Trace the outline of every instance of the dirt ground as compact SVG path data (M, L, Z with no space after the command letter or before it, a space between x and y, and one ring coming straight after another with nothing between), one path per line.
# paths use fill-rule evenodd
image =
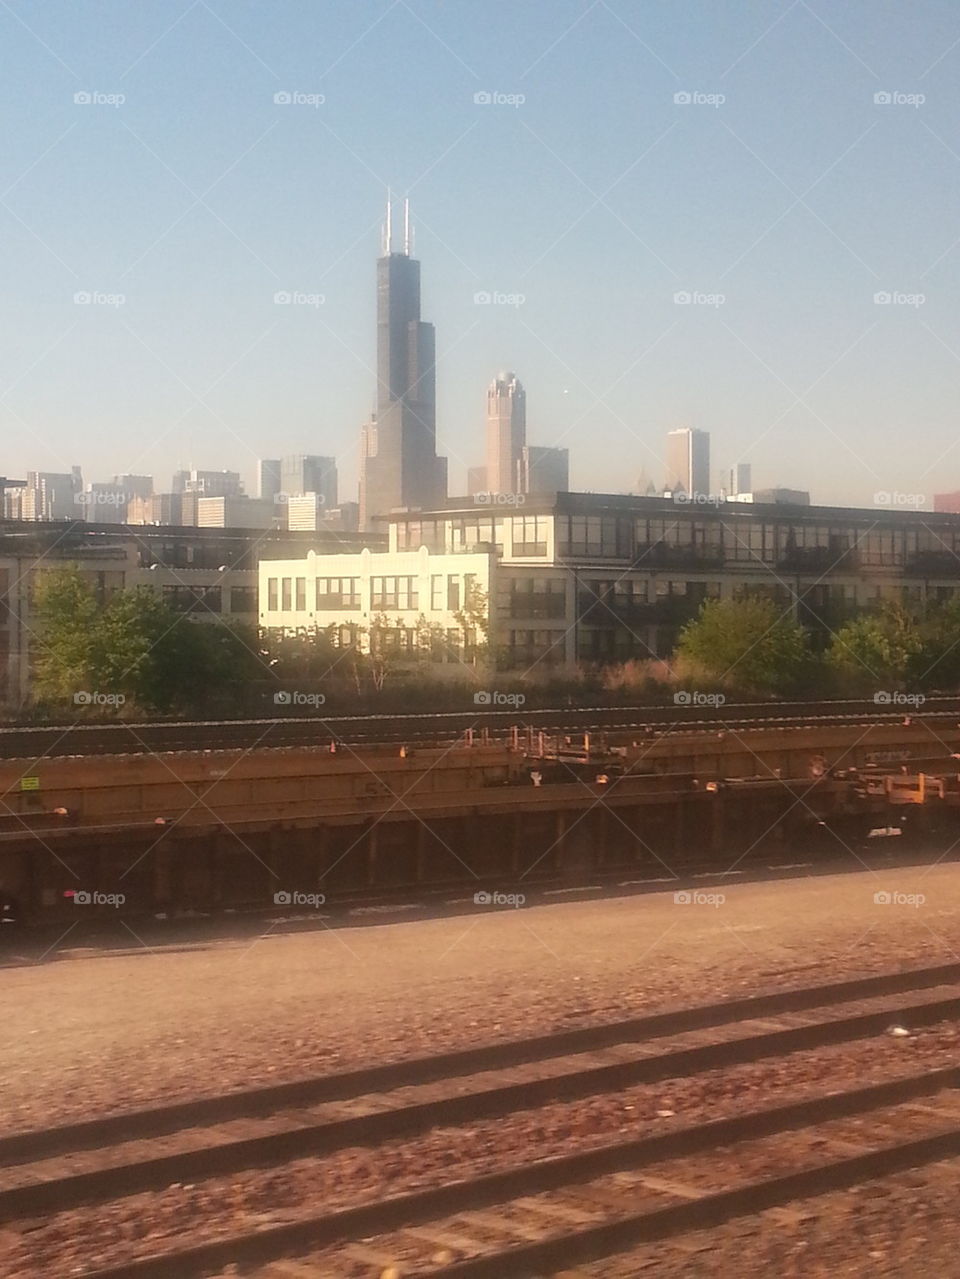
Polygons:
M130 937L134 953L98 955L0 970L2 1117L7 1131L38 1127L181 1097L208 1094L493 1040L634 1015L651 1010L912 965L960 960L960 870L953 864L703 888L689 901L675 901L673 893L499 908L468 915L286 935L267 932L253 941L218 940L193 950L151 950Z

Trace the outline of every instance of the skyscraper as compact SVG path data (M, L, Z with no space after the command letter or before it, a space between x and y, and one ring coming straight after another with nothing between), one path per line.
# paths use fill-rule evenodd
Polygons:
M315 455L291 455L283 457L280 464L280 492L289 497L314 493L320 495L325 505L332 509L338 505L338 472L335 458Z
M504 371L490 383L487 395L486 488L495 493L526 491L521 489L519 478L522 449L526 443L526 397L524 389L514 373Z
M271 459L258 459L258 498L274 501L281 490L281 461L278 457Z
M524 445L521 451L519 467L519 492L529 495L547 495L569 491L569 453L566 448Z
M683 493L689 497L709 494L710 459L709 450L709 433L689 428L681 428L669 432L667 436L666 479L666 491L674 493Z
M751 467L749 463L739 462L730 469L728 480L728 495L733 496L748 494L752 491Z
M433 326L420 320L420 263L412 257L408 202L404 202L403 248L395 249L392 222L392 203L388 200L382 255L377 264L377 404L375 422L364 425L361 444L360 519L362 529L370 529L374 518L396 508L435 508L443 504L447 490L446 459L436 456L435 334Z

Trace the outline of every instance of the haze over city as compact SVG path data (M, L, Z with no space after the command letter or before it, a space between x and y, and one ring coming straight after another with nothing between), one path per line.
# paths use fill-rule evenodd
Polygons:
M926 495L960 486L954 422L960 341L955 218L960 162L950 135L957 99L955 15L947 4L879 8L860 2L826 14L805 3L673 6L563 0L551 5L421 3L216 5L102 5L93 24L85 7L55 1L35 9L11 3L0 14L8 70L2 85L6 305L0 327L0 387L8 473L82 466L87 480L128 472L155 474L158 490L177 467L236 468L254 493L257 457L303 452L338 457L343 498L356 495L360 427L375 402L374 272L387 189L411 197L426 316L437 326L438 451L450 459L450 492L462 492L482 446L485 388L500 369L515 369L526 389L530 436L568 449L576 488L620 493L662 470L665 432L681 425L710 431L715 469L749 460L758 483L810 490L817 502L868 506L879 489ZM922 431L923 450L902 448Z
M0 1279L891 1279L959 1276L960 1032L960 227L960 5L944 0L136 0L0 0L0 1094Z

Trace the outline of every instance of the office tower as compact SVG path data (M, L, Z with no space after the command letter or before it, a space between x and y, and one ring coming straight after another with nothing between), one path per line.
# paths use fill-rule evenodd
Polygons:
M258 482L257 489L259 499L274 500L281 491L281 459L259 459L258 464Z
M193 469L177 471L173 477L172 488L173 493L193 493L203 497L230 497L242 495L243 489L239 473L225 470L221 471L199 470Z
M147 525L180 525L183 519L182 504L184 495L172 493L152 494L147 497L134 497L128 502L126 520L128 524Z
M154 492L153 477L151 476L127 473L114 476L113 483L124 491L130 501L134 498L148 499Z
M18 497L15 501L18 508L17 519L38 520L83 519L84 513L82 498L83 481L80 467L73 467L71 473L57 473L28 471L25 486L18 491Z
M519 469L519 492L526 494L546 495L569 491L569 451L564 448L523 445L521 451Z
M275 501L251 498L243 495L224 495L212 496L199 495L196 501L196 526L202 528L231 528L270 529L279 525L283 518Z
M446 459L436 456L435 334L433 326L420 320L420 263L411 256L409 206L405 200L402 248L395 247L392 220L392 205L388 198L382 254L377 264L377 404L375 421L364 425L361 441L360 514L362 529L372 529L374 518L397 508L433 509L444 504L447 488Z
M689 428L680 428L667 434L666 491L673 493L683 493L689 496L709 494L710 459L709 454L709 433Z
M338 478L336 458L312 455L291 455L283 458L280 464L280 485L279 492L288 498L308 494L318 494L331 509L338 505Z
M508 493L518 491L521 451L526 443L526 414L525 391L513 372L502 372L489 386L487 396L486 464L487 471L486 488L492 492Z
M126 521L127 509L130 498L126 490L118 482L91 482L84 491L76 495L76 501L81 504L77 517L86 519L89 523L104 524L120 524Z
M727 490L728 495L732 497L748 494L752 492L751 464L740 462L730 469L728 477Z

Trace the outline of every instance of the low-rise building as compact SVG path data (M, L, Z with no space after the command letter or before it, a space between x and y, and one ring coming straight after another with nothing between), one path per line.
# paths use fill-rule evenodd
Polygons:
M386 539L330 532L302 534L274 530L92 525L82 521L49 523L2 521L0 525L0 706L12 709L31 700L31 650L36 642L32 598L37 576L46 570L74 566L82 573L104 605L115 591L145 585L156 591L169 606L211 625L225 619L257 626L259 562L265 557L331 553L357 553L364 545L382 546Z
M435 624L441 630L465 629L446 584L460 582L462 601L468 575L486 603L489 645L503 665L515 669L668 655L684 623L696 616L705 599L732 599L746 590L775 599L817 635L824 636L858 610L885 599L913 602L952 600L960 590L960 517L919 511L858 509L608 495L560 493L554 498L500 505L496 493L461 508L395 513L388 517L389 550L338 556L335 570L328 555L260 566L260 625L290 633L337 626L347 638L381 614L402 631Z

